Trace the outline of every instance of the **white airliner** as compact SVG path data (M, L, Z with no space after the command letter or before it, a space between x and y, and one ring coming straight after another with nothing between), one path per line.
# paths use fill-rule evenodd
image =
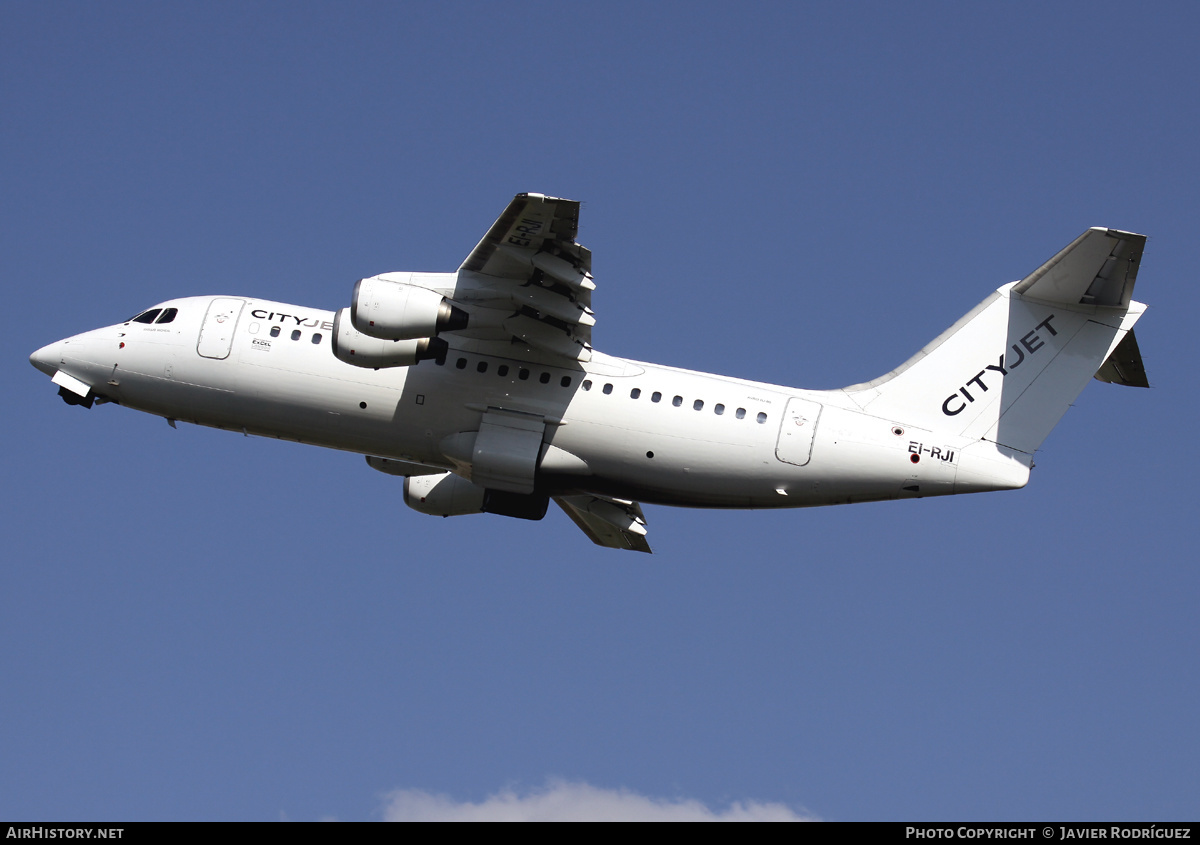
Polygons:
M334 312L234 296L191 297L164 302L122 323L80 334L38 349L30 358L70 404L116 403L166 418L361 453L372 468L404 478L404 502L422 513L445 516L484 512L540 520L553 499L597 545L650 552L641 503L714 508L801 507L1022 488L1027 483L1035 451L1090 379L1147 386L1133 327L1146 308L1131 297L1146 237L1113 229L1091 228L1022 281L1002 286L904 364L873 381L830 391L801 390L610 357L592 349L591 253L575 241L580 203L537 194L518 194L455 273L390 272L357 282L350 307Z

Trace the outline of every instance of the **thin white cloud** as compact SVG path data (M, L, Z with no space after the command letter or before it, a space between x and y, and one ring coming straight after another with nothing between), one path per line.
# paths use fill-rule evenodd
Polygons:
M724 809L713 810L697 800L649 798L624 789L603 789L583 783L552 780L545 787L522 792L506 788L478 802L457 801L450 797L421 790L400 789L385 795L382 814L385 821L780 821L809 821L815 818L780 803L734 802Z

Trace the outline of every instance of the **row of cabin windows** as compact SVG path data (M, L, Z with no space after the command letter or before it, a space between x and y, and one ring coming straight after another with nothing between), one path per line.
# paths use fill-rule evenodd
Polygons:
M510 371L508 364L499 364L496 369L496 374L501 377L506 377ZM481 360L476 363L476 372L483 374L489 370L489 362ZM455 360L455 369L465 370L469 363L467 358L461 357ZM530 370L522 367L517 370L518 380L528 380L531 374ZM551 373L542 371L538 379L541 384L548 384L552 379ZM713 406L714 413L719 416L725 414L726 406L720 402ZM693 410L702 411L705 405L704 400L696 399L692 404ZM572 378L564 375L560 379L560 386L565 388L571 386ZM663 393L656 391L651 394L651 402L658 403L663 399ZM672 400L672 406L681 407L684 401L683 396L675 395ZM744 419L747 413L746 409L738 407L734 414L737 419ZM643 391L639 388L633 388L629 394L632 399L639 399ZM766 424L767 414L760 411L756 416L756 421L760 424ZM609 395L613 392L613 384L605 383L602 388L602 394ZM591 380L584 380L581 384L583 391L590 391L593 384Z
M479 359L475 368L477 373L483 374L489 371L489 361ZM531 371L527 368L522 367L517 369L517 379L524 381L530 379ZM499 364L496 368L496 374L501 377L507 377L511 368L506 364ZM467 358L461 357L455 360L455 369L465 370L469 363ZM552 378L551 372L541 371L538 380L541 384L548 384ZM725 414L726 406L720 402L713 406L713 412L719 416ZM560 387L569 388L573 378L565 375L560 378ZM744 419L747 414L746 408L738 407L733 414L738 419ZM705 405L704 400L695 399L692 406L695 411L702 411ZM642 392L641 388L633 388L630 392L630 399L640 399ZM673 407L681 407L684 401L683 396L677 395L672 398ZM656 391L651 394L651 402L658 403L663 399L663 393ZM613 392L613 384L605 383L602 388L602 394L609 395ZM759 412L756 416L757 423L765 424L767 420L767 413ZM593 385L592 380L584 380L581 385L583 390L590 391ZM271 337L279 336L279 326L271 329ZM313 344L320 343L321 334L313 334ZM292 340L298 340L301 333L297 330L292 333ZM439 360L438 364L443 365L445 360Z
M705 405L704 400L697 399L692 402L693 411L702 411ZM713 406L713 410L716 415L724 415L726 408L725 404L718 403ZM675 395L672 399L672 406L681 408L685 399L679 395ZM662 401L664 395L660 392L656 391L650 395L651 402L658 403ZM635 400L641 398L642 390L636 387L630 390L630 398ZM735 412L735 417L740 420L745 418L747 413L746 409L738 407ZM767 420L767 413L759 412L756 416L756 421L760 424L765 424ZM601 392L609 396L613 391L613 384L605 383ZM586 391L591 389L593 383L589 380L585 380L581 386Z
M164 324L171 322L177 314L177 308L153 309L132 318L131 322ZM531 374L530 369L518 367L517 376L520 381L528 380ZM489 366L487 360L480 360L476 365L476 371L481 374L488 372ZM496 370L497 375L504 378L510 371L508 364L499 364ZM548 384L553 376L548 372L544 371L539 374L539 383ZM469 360L460 357L455 362L455 367L460 370L466 369ZM717 403L713 408L715 415L724 415L726 408L725 404ZM692 406L695 411L703 411L705 400L695 399ZM565 388L571 386L572 378L564 375L560 379L560 386ZM310 341L316 346L322 342L322 333L313 333ZM639 399L642 393L642 389L634 387L630 392L630 399ZM673 407L681 407L684 401L682 396L676 394L672 400ZM740 407L735 410L735 417L740 420L746 418L746 409ZM658 403L664 398L661 392L656 391L651 394L651 402ZM302 332L297 328L290 333L291 340L296 341L301 340ZM281 327L277 325L271 327L270 334L272 338L280 337ZM760 411L756 416L756 421L760 424L765 424L768 415ZM602 389L602 394L609 395L613 392L613 384L605 383ZM584 380L581 385L584 391L590 391L592 387L592 380ZM437 361L440 366L445 361Z
M311 343L315 345L320 344L323 338L322 333L313 333L311 339ZM272 326L269 334L273 338L279 337L281 333L281 326ZM296 341L300 340L302 336L302 332L298 329L292 331L290 336L291 340Z
M531 375L531 370L522 367L517 369L517 376L520 381L528 380ZM506 377L510 371L510 367L506 364L499 364L496 369L496 374L501 377ZM481 359L476 365L476 373L486 373L489 368L489 363ZM551 373L542 371L538 379L541 384L548 384L552 379ZM469 361L465 358L458 358L455 362L456 369L465 370ZM559 383L562 388L570 387L573 379L569 376L561 376ZM445 361L438 360L437 364L442 365Z

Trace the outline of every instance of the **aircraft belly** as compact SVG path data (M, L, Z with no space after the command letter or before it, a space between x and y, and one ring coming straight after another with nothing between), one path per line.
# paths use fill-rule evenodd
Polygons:
M660 431L648 430L584 420L571 419L553 434L553 445L581 458L590 470L590 476L569 479L590 491L657 504L745 508L754 506L755 488L764 486L754 471L755 455L763 451L761 446L745 442L717 442L679 436ZM564 482L565 478L554 477L553 481Z
M238 402L247 430L338 449L398 459L444 463L436 445L447 424L454 425L453 415L445 415L432 398L414 391L404 373L388 372L385 377L365 370L361 379L350 380L332 375L262 367L248 373ZM471 415L464 410L461 416L464 420Z

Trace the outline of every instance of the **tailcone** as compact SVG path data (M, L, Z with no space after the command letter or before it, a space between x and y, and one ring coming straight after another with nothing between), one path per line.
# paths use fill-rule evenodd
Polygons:
M954 482L954 493L982 492L1022 488L1028 483L1032 462L1032 455L985 440L981 440L961 450Z

